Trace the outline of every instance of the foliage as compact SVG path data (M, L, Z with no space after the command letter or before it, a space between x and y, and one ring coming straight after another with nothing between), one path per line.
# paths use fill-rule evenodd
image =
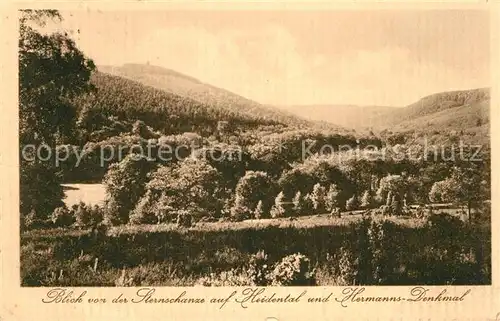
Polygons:
M300 191L298 191L295 195L292 201L293 206L292 211L296 216L300 216L304 214L304 211L306 208L304 197L302 197L302 195Z
M360 203L361 208L368 209L372 208L374 205L374 200L370 191L368 190L366 190L363 195L361 199L361 205Z
M439 181L434 183L429 194L429 199L434 202L450 202L458 204L464 204L467 206L469 217L472 208L477 207L479 202L489 199L486 190L487 182L483 180L481 169L478 168L472 164L468 164L462 167L456 166L452 169L451 176L445 180Z
M72 214L67 208L68 207L62 206L64 207L59 207L54 210L50 218L53 224L58 227L67 227L73 224L75 220L74 216Z
M236 187L235 193L236 195L235 203L232 210L233 216L240 216L244 218L249 218L252 212L256 207L258 202L262 200L263 202L263 212L265 215L270 207L269 196L272 192L274 188L273 182L265 172L253 171L247 171L245 175L240 179Z
M107 195L106 204L106 212L105 219L107 223L113 225L124 224L129 222L129 216L130 212L135 206L144 193L148 174L153 165L146 157L136 154L129 154L119 163L113 164L106 175L103 183L105 186Z
M329 187L328 191L325 196L325 207L327 211L331 212L340 207L339 196L340 193L337 186L335 184L331 184Z
M263 209L263 204L262 200L259 200L256 207L254 211L254 215L255 219L259 219L262 218L263 214L264 214Z
M86 57L76 46L75 42L65 33L58 33L46 34L39 30L46 25L49 20L62 21L61 15L56 10L21 10L20 23L19 52L19 96L20 118L20 138L21 146L28 143L39 142L44 142L52 146L56 139L56 134L61 137L70 137L74 126L75 110L68 100L93 89L89 82L91 73L95 68L94 63Z
M285 257L275 265L270 277L272 286L310 286L315 284L315 272L313 268L311 268L310 260L305 256L300 253L296 253Z
M356 195L353 195L352 197L347 200L346 205L346 210L350 211L358 209L358 201Z
M270 214L272 218L278 218L287 216L289 213L287 204L285 204L285 197L283 192L280 192L275 199L275 202L271 209Z
M57 172L57 170L46 163L34 162L23 162L20 169L20 207L21 217L30 213L34 213L35 218L43 220L47 218L55 208L63 206L64 193L61 185L61 179Z
M358 263L356 258L349 248L345 247L341 247L334 255L327 254L326 263L335 276L335 285L340 286L346 286L355 285L357 281L357 265Z
M325 204L326 192L325 188L318 183L314 185L312 193L310 194L310 198L312 202L313 208L315 212L320 212L324 211L325 207Z
M391 196L398 195L399 199L403 199L404 195L407 191L409 187L408 186L408 182L406 178L401 175L387 175L380 180L380 185L377 194L383 199L388 199L389 193ZM389 203L385 205L390 205Z
M248 273L252 281L252 285L259 286L265 286L269 285L269 277L272 271L271 264L267 254L261 250L256 253L251 255L249 260L249 264Z

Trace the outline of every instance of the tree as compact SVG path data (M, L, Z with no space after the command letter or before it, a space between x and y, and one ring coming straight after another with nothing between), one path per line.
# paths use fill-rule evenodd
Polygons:
M292 201L293 205L293 213L298 216L300 216L302 215L305 208L304 199L300 191L298 191L295 195Z
M325 202L326 192L325 188L318 183L314 185L313 190L310 196L312 202L313 208L315 212L320 212L324 211L325 207Z
M390 190L387 194L386 200L386 204L384 205L388 206L391 206L393 198L393 195L391 191Z
M160 195L160 201L163 210L168 211L167 215L175 217L179 214L190 213L194 219L198 219L203 216L216 216L220 214L223 207L221 183L222 179L218 171L205 160L188 158L173 167L167 166L163 166L151 175L151 180L147 185L147 189L152 191L154 195Z
M270 213L272 218L276 218L285 217L288 213L285 203L285 197L283 192L280 192L275 199L274 205L272 207Z
M274 188L272 180L269 177L265 172L253 171L247 171L243 177L239 181L236 187L235 192L236 195L233 213L240 215L242 210L245 214L244 217L250 217L252 213L252 209L256 208L258 202L262 200L264 214L266 214L271 204L267 201Z
M373 207L374 203L374 202L373 198L369 190L366 190L363 195L361 199L361 202L360 206L365 209L369 209Z
M482 177L483 174L480 169L469 163L468 166L456 166L452 169L451 176L444 180L434 183L429 194L429 199L434 202L442 201L443 202L450 202L466 206L469 219L471 218L471 210L479 205L480 203L488 198L486 190L487 190L487 182Z
M20 158L20 188L21 216L33 213L40 218L46 218L56 208L62 205L64 194L60 185L61 181L56 169L47 162L43 162L34 155L27 155L22 153L24 146L31 144L37 148L43 144L54 150L56 143L71 138L76 112L71 103L71 99L78 95L88 92L92 89L89 80L91 74L95 67L92 61L86 58L82 52L77 48L73 40L65 33L44 34L39 30L50 20L62 21L62 17L57 10L21 10L18 58L19 58L19 136Z
M76 46L75 42L65 33L44 34L39 29L47 24L48 20L63 21L61 16L57 10L22 10L20 20L19 55L19 96L20 118L20 141L24 144L35 142L44 142L50 145L55 142L57 136L69 137L74 126L76 112L71 103L71 99L78 95L91 91L93 88L89 81L92 72L95 68L93 61L87 58Z
M260 219L263 215L263 204L262 200L259 200L256 207L254 211L254 215L255 219Z
M395 195L399 195L401 199L403 195L407 192L408 188L408 183L406 179L401 175L387 175L380 180L380 184L377 193L381 199L387 199L388 194ZM388 205L390 204L385 204Z
M103 181L106 191L106 212L105 219L107 223L113 225L124 224L129 222L129 214L135 207L138 202L145 192L145 188L147 180L147 175L154 165L144 156L136 154L128 154L121 162L111 165Z
M401 215L403 207L402 206L401 200L398 195L394 195L392 199L391 205L391 213L394 215Z
M325 197L325 206L327 211L331 212L340 207L339 196L340 192L336 185L335 184L331 184Z

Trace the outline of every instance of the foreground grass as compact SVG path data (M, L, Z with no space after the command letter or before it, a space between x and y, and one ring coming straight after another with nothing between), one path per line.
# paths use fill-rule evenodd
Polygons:
M175 223L157 224L125 225L110 227L107 233L110 236L145 233L156 233L176 231L184 232L195 231L199 232L206 231L218 232L217 231L254 229L256 230L270 228L296 228L298 229L318 227L324 227L347 226L361 220L362 216L359 211L344 213L341 218L332 217L328 214L324 214L299 217L291 221L289 218L259 219L247 220L240 222L200 222L189 228L179 228ZM48 238L66 236L76 237L86 235L92 231L89 229L72 228L33 229L22 233L22 239ZM422 220L411 217L403 216L386 218L395 224L410 228L416 228L422 225Z
M434 226L428 224L423 220L407 217L395 217L383 218L387 223L376 250L370 248L370 234L364 230L362 216L354 211L338 219L323 215L301 217L293 220L283 218L232 222L199 223L190 228L180 228L173 224L149 225L128 225L113 227L106 232L96 234L88 230L66 229L34 230L23 233L21 237L21 283L26 286L118 286L136 285L189 286L210 275L215 275L214 285L244 284L250 256L262 250L269 256L271 262L276 262L290 254L301 253L307 256L316 270L317 285L347 285L339 271L349 271L353 275L360 271L356 265L367 266L375 264L391 271L384 280L365 280L363 284L409 285L416 284L442 285L447 284L489 284L491 280L491 237L489 225L465 224L458 221L450 225ZM360 257L370 257L365 251L373 251L383 256L376 262L360 262ZM349 260L339 257L344 252L349 254Z

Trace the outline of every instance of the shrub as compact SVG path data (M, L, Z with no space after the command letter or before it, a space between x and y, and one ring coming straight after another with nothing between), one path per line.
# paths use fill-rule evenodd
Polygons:
M50 167L46 162L28 162L21 159L20 176L20 211L22 216L30 214L34 214L36 219L42 220L46 220L55 209L64 205L62 201L64 194L61 184L61 179L57 168Z
M305 256L299 253L296 253L285 257L275 265L273 270L270 275L271 283L274 286L310 286L315 284L315 271L311 267L310 260Z
M269 261L268 256L265 252L261 250L255 254L252 254L249 261L248 275L252 281L252 285L259 286L265 286L269 285L269 277L271 273L271 265Z
M398 216L403 214L403 207L401 202L399 198L395 195L394 196L391 205L391 209L392 215L394 215Z
M158 216L156 215L157 211L155 208L155 206L157 203L153 198L151 189L146 191L146 192L139 201L134 209L130 215L130 223L135 224L148 224L159 223Z
M58 227L67 227L73 224L75 220L71 213L67 208L68 207L62 206L64 207L59 207L54 210L50 218L54 225Z
M104 216L102 207L96 204L93 207L82 202L78 202L80 203L73 205L71 211L75 219L75 225L78 227L85 227L94 226L102 222Z

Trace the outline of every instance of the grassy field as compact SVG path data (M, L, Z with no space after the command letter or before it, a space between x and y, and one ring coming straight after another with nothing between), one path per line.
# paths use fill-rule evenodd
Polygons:
M300 253L308 257L316 273L316 283L322 286L359 284L368 285L398 285L491 284L491 229L489 224L468 224L454 218L430 224L427 220L408 216L378 217L385 223L373 226L377 219L363 220L362 211L343 212L340 218L325 214L288 218L249 220L238 222L199 222L188 228L180 227L175 224L126 225L114 226L99 232L88 229L68 228L34 229L21 233L21 284L25 286L191 286L215 277L210 285L249 285L249 263L255 252L264 251L269 257L269 264L276 264L287 256ZM102 184L65 184L66 202L69 206L81 201L92 204L103 203L105 193ZM435 213L457 216L461 210L444 204L436 204Z
M442 285L447 284L487 284L491 282L490 270L491 260L490 252L491 240L489 227L477 227L455 223L435 226L426 224L424 220L401 217L388 218L383 226L384 232L375 241L363 225L360 215L350 215L340 218L332 218L324 215L301 218L293 221L282 219L236 222L200 223L191 228L180 228L174 225L149 225L112 227L104 234L95 234L88 230L64 229L43 230L26 232L21 237L21 284L29 286L113 286L123 270L137 278L134 285L174 286L179 285L189 286L214 273L222 277L230 273L236 273L236 278L245 278L250 256L262 250L269 255L270 264L274 264L286 256L299 252L309 258L317 273L317 285L347 285L338 279L346 268L355 278L358 272L372 275L377 267L383 267L385 271L382 279L371 277L355 284L409 285L414 284ZM342 259L342 253L347 253L351 259Z

